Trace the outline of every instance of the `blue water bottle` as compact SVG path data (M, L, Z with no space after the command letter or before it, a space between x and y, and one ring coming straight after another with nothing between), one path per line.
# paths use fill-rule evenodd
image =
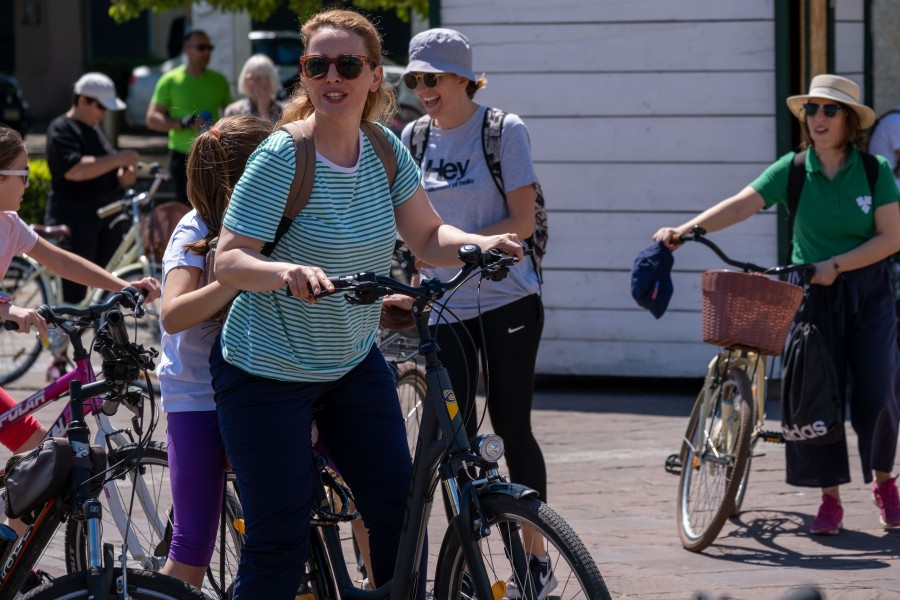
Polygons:
M200 132L204 132L208 130L212 125L212 116L210 111L203 110L198 115L204 120L204 124L200 127Z

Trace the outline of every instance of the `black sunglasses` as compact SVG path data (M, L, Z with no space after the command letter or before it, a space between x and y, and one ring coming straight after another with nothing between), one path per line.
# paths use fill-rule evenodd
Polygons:
M213 51L215 47L215 46L211 44L196 44L192 46L192 47L202 52L207 51Z
M335 64L338 75L343 78L350 80L358 78L362 71L363 66L367 61L376 66L367 56L351 54L343 54L334 59L320 55L305 55L300 58L301 69L304 77L314 80L322 79L326 76L331 64Z
M419 78L421 79L426 87L433 88L438 84L440 77L444 74L440 73L429 73L431 72L419 74L413 73L408 73L403 76L404 84L411 90L415 90L418 85Z
M820 105L816 103L807 103L803 105L804 112L808 116L816 116L821 105L825 116L831 118L836 116L839 111L843 109L842 104L830 104Z

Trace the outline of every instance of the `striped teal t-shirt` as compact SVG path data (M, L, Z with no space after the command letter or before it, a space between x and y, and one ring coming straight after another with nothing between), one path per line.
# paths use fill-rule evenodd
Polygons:
M395 136L385 129L399 163L394 185L389 188L384 166L360 130L361 155L356 166L348 168L337 166L317 153L314 184L310 199L270 256L275 260L320 267L329 276L354 274L365 270L387 275L397 233L393 210L413 196L419 185L420 173L410 155ZM381 305L352 306L339 294L328 297L311 306L278 290L269 292L247 292L239 295L232 307L222 333L223 355L228 362L255 375L286 381L334 381L360 363L374 343ZM222 224L234 232L267 242L273 240L283 213L295 169L296 159L293 141L288 133L277 130L250 156L244 173L235 188Z

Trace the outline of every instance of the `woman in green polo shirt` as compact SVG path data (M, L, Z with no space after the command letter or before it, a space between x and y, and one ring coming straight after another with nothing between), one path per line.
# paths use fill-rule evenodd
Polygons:
M887 257L900 250L900 196L888 162L878 156L878 175L871 190L860 151L855 147L860 133L874 124L874 111L859 103L859 88L853 81L833 75L814 76L808 94L789 97L786 104L801 123L806 174L794 221L792 261L796 263L812 263L816 267L807 298L796 319L815 323L830 339L841 392L852 382L852 393L842 394L850 409L852 426L857 434L864 481L872 483L873 496L885 528L900 528L900 503L893 468L896 455L900 417L897 388L900 365L893 294ZM829 445L786 444L787 482L792 485L822 488L822 503L810 530L812 534L836 535L842 526L843 511L838 486L850 481L848 452L845 438ZM726 228L776 204L787 204L788 179L795 152L791 152L779 159L743 190L677 227L660 229L652 237L674 249L680 236L696 224L711 232Z

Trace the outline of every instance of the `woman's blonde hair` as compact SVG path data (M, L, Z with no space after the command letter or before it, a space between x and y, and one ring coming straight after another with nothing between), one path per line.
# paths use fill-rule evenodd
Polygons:
M219 235L224 214L234 187L242 174L250 155L273 131L272 122L253 115L225 116L194 140L187 162L187 190L189 201L208 228L205 239L185 245L187 249L201 255L208 254L210 241Z
M300 28L300 36L304 48L308 48L311 40L320 30L331 29L350 31L362 38L365 44L372 68L381 64L382 54L382 44L380 35L372 23L362 15L354 11L341 9L325 9L306 21ZM362 120L386 122L396 113L397 106L394 92L383 77L381 86L377 91L369 93L362 116ZM315 111L302 78L282 115L280 125L309 117Z
M238 90L240 94L248 95L245 80L248 75L262 75L268 78L270 83L270 93L273 95L277 94L281 88L278 72L271 58L264 54L254 54L247 59L244 64L240 73L238 84Z

